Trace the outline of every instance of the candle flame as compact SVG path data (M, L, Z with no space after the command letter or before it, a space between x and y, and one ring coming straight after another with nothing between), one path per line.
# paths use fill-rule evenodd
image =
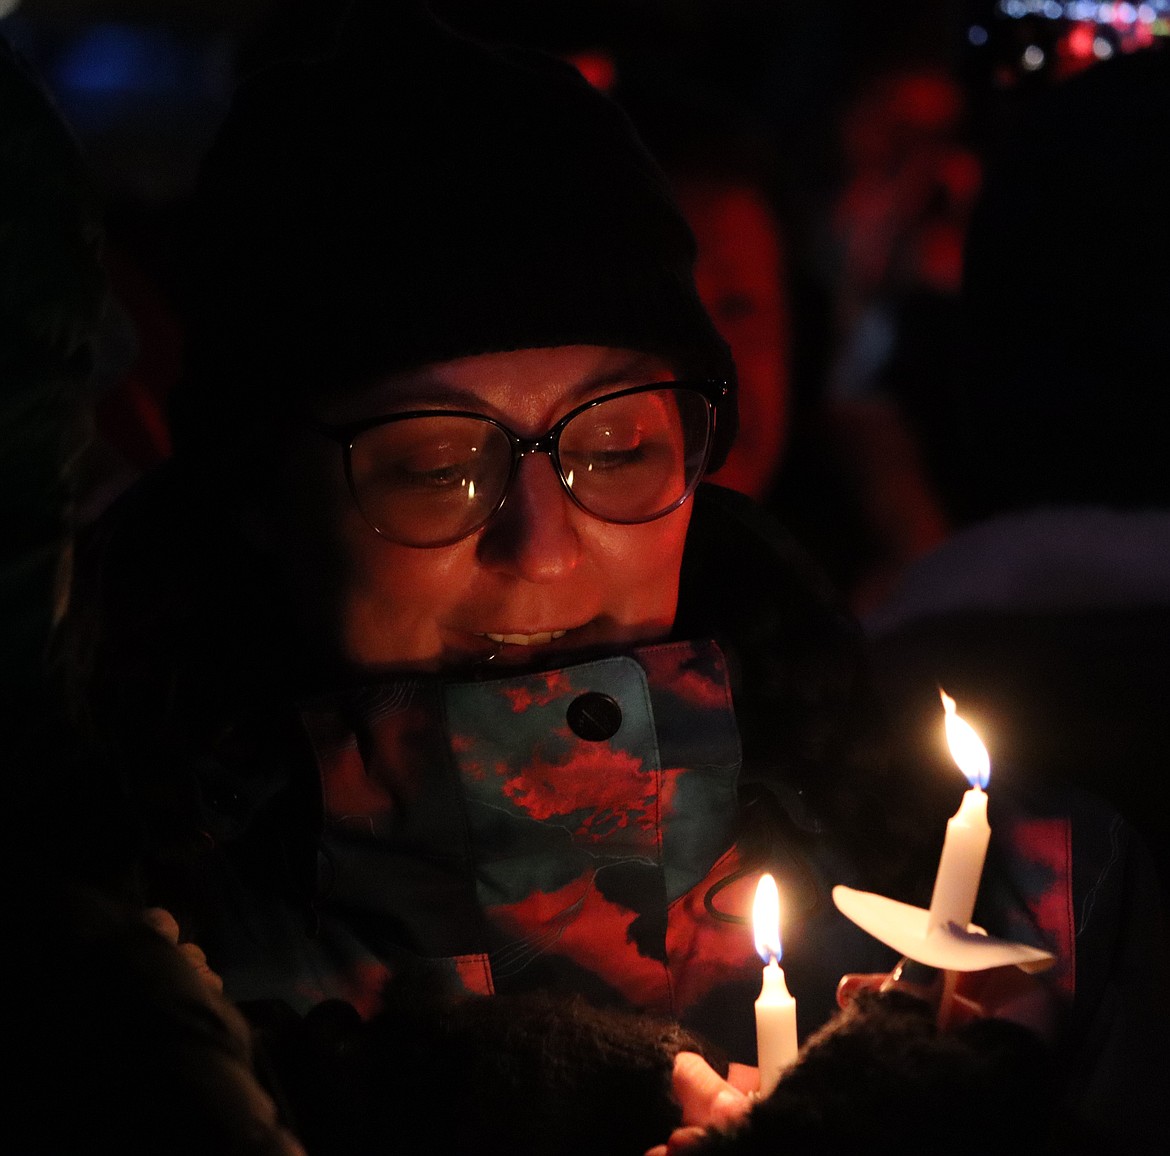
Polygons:
M752 919L756 950L765 963L782 958L782 947L779 928L780 916L779 893L774 879L771 874L766 873L761 876L757 886L753 907Z
M940 688L940 694L944 708L946 735L952 758L966 777L971 786L985 789L989 783L990 763L987 751L974 729L956 713L956 702Z

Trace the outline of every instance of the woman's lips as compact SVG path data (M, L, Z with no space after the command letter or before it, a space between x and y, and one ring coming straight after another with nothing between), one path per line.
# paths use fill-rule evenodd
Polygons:
M530 634L518 633L501 633L483 632L480 636L497 643L527 647L545 645L564 636L567 631L563 629L548 631L543 631Z

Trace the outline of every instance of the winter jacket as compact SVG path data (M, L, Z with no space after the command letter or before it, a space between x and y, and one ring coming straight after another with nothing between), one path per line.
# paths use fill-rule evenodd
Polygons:
M250 759L248 743L236 743L232 759L205 759L196 772L206 846L198 876L205 909L218 913L195 932L237 1000L282 999L300 1010L337 996L372 1014L385 978L403 961L427 960L473 992L567 991L675 1017L741 1062L755 1061L753 1004L762 978L748 918L759 873L776 874L782 895L784 964L804 1039L835 1013L835 987L842 973L887 971L897 957L837 912L829 892L839 882L926 905L945 825L965 784L956 770L943 798L918 808L898 765L845 767L831 783L832 760L850 756L823 733L827 717L861 707L854 674L842 676L853 637L831 600L800 575L786 545L735 495L708 489L696 513L679 618L689 636L566 667L498 678L414 679L348 688L301 701L281 760ZM1046 979L1066 1010L1063 1028L1077 1080L1096 1079L1095 1049L1134 1046L1146 1030L1136 1012L1154 990L1159 962L1157 899L1141 846L1120 818L1090 796L1029 788L1019 775L989 789L992 841L974 920L993 934L1050 950L1058 960ZM818 687L801 709L793 706L791 665ZM790 597L783 575L802 598L796 615L766 607L769 599ZM690 628L705 611L712 627L705 635ZM901 849L904 870L880 870ZM814 664L809 655L836 647L836 657ZM865 805L849 806L848 787L854 786ZM735 633L745 613L758 629Z

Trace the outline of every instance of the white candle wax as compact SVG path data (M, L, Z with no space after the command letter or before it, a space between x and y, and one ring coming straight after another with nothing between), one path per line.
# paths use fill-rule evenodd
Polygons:
M788 991L783 970L774 958L763 968L763 980L760 995L755 1004L760 1095L765 1096L774 1090L783 1071L795 1061L798 1051L796 1016L796 1001Z
M964 793L957 813L948 821L946 835L933 890L928 919L928 933L953 922L965 930L972 917L990 837L990 829L987 818L987 795L982 788L988 782L990 767L986 749L971 726L956 713L956 703L944 692L940 692L945 711L946 736L952 756L971 784L971 789Z
M760 995L755 1004L757 1055L761 1095L767 1095L774 1089L783 1071L795 1061L798 1051L796 1015L796 1002L788 990L783 969L778 964L782 953L779 929L779 897L774 878L769 874L763 874L759 881L753 906L753 927L757 951L765 961Z
M966 792L955 815L949 820L929 910L928 932L952 922L965 929L971 921L990 836L990 829L987 819L987 793L975 786Z

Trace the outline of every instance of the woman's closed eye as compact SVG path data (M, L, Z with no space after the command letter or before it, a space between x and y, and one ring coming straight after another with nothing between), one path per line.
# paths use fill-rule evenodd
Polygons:
M383 452L370 456L366 483L384 490L427 491L440 493L466 487L469 478L474 478L482 468L482 452L477 442L447 437L423 439L414 443L383 447Z
M383 488L442 491L465 487L472 472L471 463L454 462L422 468L405 463L395 463L382 470L374 481Z
M595 474L619 472L645 463L649 456L645 442L625 448L610 448L588 451L574 451L568 454L562 453L562 465L567 473L571 471Z

